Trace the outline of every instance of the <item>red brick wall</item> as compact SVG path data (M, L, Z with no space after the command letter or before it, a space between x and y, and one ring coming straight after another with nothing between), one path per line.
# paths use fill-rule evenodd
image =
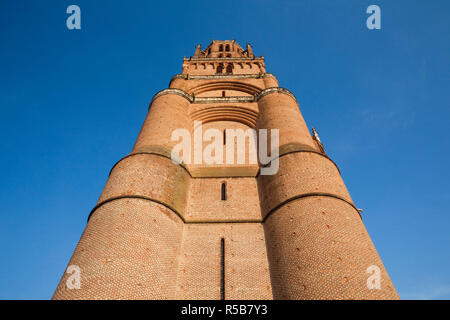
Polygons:
M185 224L178 276L176 299L220 299L220 238L225 238L225 284L225 299L272 299L272 294L263 228L260 223L207 223L203 224Z
M69 274L64 274L52 299L174 299L182 234L183 224L179 217L162 205L142 199L120 199L108 203L99 208L92 216L69 263L81 267L81 289L67 289L66 284Z
M398 299L398 295L356 210L344 201L328 197L309 197L295 200L279 208L269 216L264 224L270 265L274 299ZM367 279L370 275L365 272L370 265L377 265L381 270L381 289L368 289L366 283Z
M257 183L255 178L251 177L242 177L240 178L200 178L191 180L186 218L190 221L208 221L212 222L217 221L261 221L261 214ZM221 187L222 183L226 183L226 201L221 201Z
M184 60L183 74L172 79L170 86L173 90L167 91L153 99L149 112L131 154L120 161L114 167L69 264L81 267L81 289L67 289L66 284L69 275L64 274L53 298L58 299L220 299L221 238L225 239L225 297L231 299L398 299L397 294L355 207L335 164L321 152L312 138L294 97L283 89L262 90L278 86L277 78L265 72L264 59L248 60L244 56L242 68L235 60L233 75L215 76L215 67L192 60ZM194 120L202 120L206 128L280 129L280 147L279 170L274 176L258 176L258 164L230 165L179 165L171 161L170 154L177 141L171 141L172 130L185 128L192 134ZM381 271L381 290L367 289L367 267L377 265ZM221 200L221 185L226 182L227 200ZM229 96L246 98L247 102L225 100ZM209 97L220 98L223 90L227 92L224 100L203 99Z

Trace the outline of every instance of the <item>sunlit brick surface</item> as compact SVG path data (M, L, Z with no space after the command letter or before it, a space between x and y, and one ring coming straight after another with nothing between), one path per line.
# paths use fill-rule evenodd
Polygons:
M326 193L341 197L351 202L352 201L337 168L331 161L324 157L315 153L305 152L298 152L284 155L280 159L280 170L274 175L258 176L262 201L262 208L264 216L278 205L294 197L315 193Z
M225 238L225 263L226 267L225 278L225 299L272 299L272 294L263 228L260 223L250 223L222 224L216 223L214 224L190 224L185 226L178 274L177 293L176 298L181 299L220 299L220 238Z
M134 152L138 151L144 146L153 146L153 145L165 147L169 150L178 142L170 140L173 130L184 128L190 130L191 128L191 122L188 113L189 102L184 98L177 95L164 95L157 98L152 103L147 118L146 118L133 150Z
M265 223L265 230L271 273L274 299L398 299L398 296L370 238L356 210L346 203L338 199L319 197L310 197L293 201L274 212ZM378 266L381 270L381 290L367 288L366 281L369 276L366 272L367 268L372 265Z
M186 218L190 221L208 221L212 222L223 221L262 221L256 178L248 178L203 178L191 180ZM222 183L226 183L226 201L221 201L221 187Z
M54 294L55 299L220 299L223 292L226 299L398 299L398 295L368 234L337 167L326 154L316 131L312 136L300 112L298 102L291 92L279 86L275 76L266 72L264 58L255 56L251 47L242 48L234 41L213 41L206 49L196 48L194 56L183 60L182 72L171 79L169 87L155 94L132 152L117 163L114 167L69 264L81 268L81 289L69 289L67 282L72 275L64 274ZM246 143L244 164L237 164L236 151L233 164L209 163L176 163L171 160L171 151L181 140L172 140L173 130L184 129L191 135L192 143L187 150L194 154L193 137L196 121L202 121L203 130L212 129L222 132L227 129L270 129L279 129L279 171L264 177L259 164L249 162L250 145ZM367 280L372 274L365 273L371 265L381 269L381 289L368 289ZM211 144L205 140L200 148L201 154ZM222 256L221 243L223 237L225 250ZM220 146L226 148L221 136ZM223 200L222 183L226 194ZM225 267L222 279L221 266Z
M259 100L260 116L258 125L260 128L275 129L279 129L279 133L280 137L279 141L279 145L282 146L289 143L298 143L306 146L315 149L316 145L312 139L305 122L299 110L299 107L296 101L291 97L281 93L273 93L263 97Z
M136 199L120 199L106 204L97 210L90 220L68 265L78 265L81 270L81 288L69 290L66 285L69 274L64 275L54 295L53 299L173 299L175 295L177 272L183 226L181 220L168 209L161 205L146 200Z
M119 162L113 169L99 200L99 203L112 198L123 196L131 196L135 195L144 196L156 201L162 202L174 210L181 215L184 215L186 204L186 200L190 179L189 175L185 169L178 165L174 164L171 160L161 156L152 154L137 154L126 158Z

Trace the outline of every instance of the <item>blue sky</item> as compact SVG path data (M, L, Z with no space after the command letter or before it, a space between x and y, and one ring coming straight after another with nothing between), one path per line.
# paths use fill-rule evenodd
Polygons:
M256 54L265 56L267 70L277 76L281 85L296 94L307 125L317 127L328 154L338 165L355 204L362 209L364 222L401 297L405 299L450 299L450 231L449 109L450 1L364 1L360 0L270 1L70 1L24 1L2 0L0 4L0 148L0 292L0 299L50 299L85 226L87 217L103 188L109 171L116 161L131 151L154 93L167 87L171 76L181 72L182 57L193 55L196 43L206 47L212 39L236 39L242 46L250 41ZM82 30L71 31L66 28L66 7L72 4L81 6ZM371 3L381 6L382 30L366 29L366 9Z

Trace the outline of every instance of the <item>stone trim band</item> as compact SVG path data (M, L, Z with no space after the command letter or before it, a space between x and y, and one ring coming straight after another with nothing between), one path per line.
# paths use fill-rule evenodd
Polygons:
M256 101L257 101L267 95L273 93L280 93L285 94L289 96L295 100L298 104L298 102L294 94L287 89L280 87L270 87L272 88L268 88L262 91L256 95L255 96Z
M175 164L183 168L188 174L192 178L194 178L191 174L187 167L182 163L178 163L173 162L171 158L167 155L159 152L153 151L141 151L137 152L131 153L121 158L121 159L116 162L110 170L108 176L110 176L113 170L121 161L133 156L137 155L148 154L163 157L169 160ZM277 159L279 159L288 154L304 152L314 153L326 158L327 159L332 162L340 174L341 174L340 170L336 163L330 158L327 155L317 151L309 149L299 149L286 151L282 152L282 146L280 149L281 151ZM257 178L260 174L260 172L258 169L258 173L253 177ZM262 167L267 167L271 163L267 163L269 164L262 165ZM224 178L232 178L235 176L229 177L221 177ZM200 178L202 177L194 177L196 178ZM252 177L250 176L244 176L247 177Z
M186 224L202 224L225 223L259 223L264 222L260 219L237 220L217 221L200 221L196 220L186 221L184 217L175 209L171 206L159 200L150 197L138 195L125 195L121 196L118 196L106 199L95 205L89 214L87 221L89 221L95 211L103 205L113 201L124 199L137 199L144 200L157 203L165 207L173 212L179 218Z
M186 99L191 103L230 103L243 102L247 103L252 102L258 102L259 100L267 95L274 93L281 93L289 96L295 100L298 105L298 102L294 94L288 90L284 88L280 87L272 87L263 90L257 94L253 96L243 96L221 97L197 97L184 91L179 89L175 89L171 88L162 90L155 94L152 99L152 103L156 98L168 94L175 94L180 96ZM151 103L149 108L150 110Z
M341 174L340 170L336 163L330 158L325 154L318 151L313 150L309 149L300 149L285 151L286 152L281 151L282 149L282 147L280 147L280 153L278 157L277 158L279 159L286 155L294 153L306 152L311 153L317 154L327 159L332 162L340 174ZM262 167L267 167L269 166L271 162L261 166ZM259 175L259 170L257 175L258 177Z
M248 103L255 102L255 97L253 96L232 96L228 97L195 97L194 99L194 103Z
M152 101L161 96L168 94L175 94L185 98L186 99L191 103L194 101L194 96L189 94L184 91L179 89L169 88L160 91L153 96Z
M172 161L170 157L164 154L153 151L154 152L144 151L139 152L131 153L125 156L116 162L110 170L108 176L110 176L113 170L121 161L136 155L140 155L145 154L153 155L163 157L169 160L175 164L183 168L188 174L192 178L194 178L191 174L187 167L182 163L178 164ZM335 162L330 158L326 155L317 151L305 149L299 149L297 150L293 150L282 153L278 156L278 160L279 159L288 154L304 152L314 153L324 157L333 163L337 169L340 175L340 170ZM234 176L226 176L220 178L237 178ZM260 171L258 169L258 173L254 177L256 178L260 175ZM270 163L261 166L266 168ZM244 177L252 177L254 176L241 176ZM194 177L196 178L201 178L203 177Z
M343 201L353 207L356 211L361 219L362 221L362 217L360 212L356 206L351 202L337 195L331 194L329 193L315 192L313 193L307 193L291 197L291 198L287 199L269 210L269 212L264 216L263 221L264 222L276 211L283 206L295 200L310 197L330 197Z
M257 79L269 77L276 78L273 74L269 73L259 73L257 74L228 74L206 75L196 75L182 74L178 74L172 77L170 84L173 80L177 79L192 80L203 80L226 79L236 79L240 78L247 79Z
M239 220L217 221L186 221L184 217L175 209L169 205L159 200L150 197L138 195L126 195L114 197L105 200L95 205L89 214L87 221L89 221L95 211L103 205L116 200L125 199L138 199L145 200L157 203L165 207L170 210L183 221L184 224L207 224L230 223L263 223L277 210L283 206L295 200L300 199L311 197L331 197L345 202L354 208L357 212L361 220L362 220L361 214L354 204L343 198L339 196L333 194L325 193L306 193L308 194L303 194L292 197L284 201L273 208L266 214L262 220Z
M131 153L125 156L116 162L111 169L109 173L109 177L110 176L113 170L121 161L136 155L140 155L145 154L153 155L163 157L170 160L174 165L177 165L183 168L188 174L191 178L193 178L192 177L188 169L181 163L176 163L168 156L164 154L153 151L154 152L146 151L141 151L139 152Z
M211 61L237 61L241 60L248 61L264 61L264 58L262 57L253 57L255 58L249 57L219 57L215 58L211 57L198 58L194 58L190 57L192 58L184 58L183 61L190 61L194 62Z
M185 223L187 223L186 222L182 216L177 210L163 202L159 200L150 197L138 195L122 195L124 196L120 196L109 198L99 203L93 208L89 214L88 218L88 222L95 211L99 208L105 204L116 200L125 199L138 199L145 200L157 203L169 209L173 212Z

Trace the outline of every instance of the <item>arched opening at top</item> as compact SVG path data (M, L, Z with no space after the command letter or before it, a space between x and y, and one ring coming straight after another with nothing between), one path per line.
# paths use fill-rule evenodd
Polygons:
M216 73L222 73L223 71L223 65L218 65L217 68Z
M233 72L233 68L232 64L228 64L226 68L226 73L232 73Z
M219 45L219 51L223 51L223 45L221 45L223 44Z
M226 51L230 51L230 46L228 43L226 46L226 50L225 48Z

